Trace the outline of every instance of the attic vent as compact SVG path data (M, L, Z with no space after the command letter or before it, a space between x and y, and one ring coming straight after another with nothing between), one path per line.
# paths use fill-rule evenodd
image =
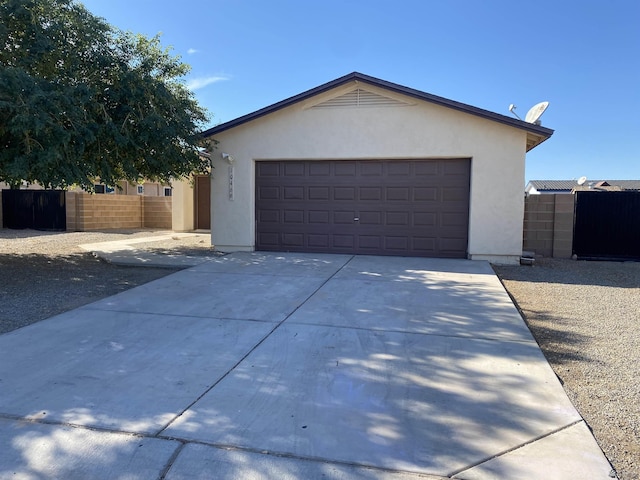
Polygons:
M403 106L407 105L406 103L387 97L364 90L358 88L357 89L345 94L326 101L314 106L313 108L337 108L360 107L380 107Z

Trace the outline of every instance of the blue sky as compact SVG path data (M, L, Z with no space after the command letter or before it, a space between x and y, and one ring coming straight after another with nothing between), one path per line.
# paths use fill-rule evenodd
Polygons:
M552 137L527 155L526 179L573 179L584 175L592 179L640 179L640 3L636 0L543 0L531 1L503 0L149 0L83 0L89 10L116 27L150 36L161 33L161 42L193 67L187 79L200 103L212 114L212 125L230 120L355 71L506 115L510 103L517 104L516 113L523 118L530 107L543 100L551 102L541 124L556 131Z

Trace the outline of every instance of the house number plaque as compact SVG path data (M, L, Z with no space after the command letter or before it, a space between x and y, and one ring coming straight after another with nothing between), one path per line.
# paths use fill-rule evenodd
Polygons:
M229 191L228 189L229 196L229 200L234 200L234 167L233 165L229 165L228 170L228 182Z

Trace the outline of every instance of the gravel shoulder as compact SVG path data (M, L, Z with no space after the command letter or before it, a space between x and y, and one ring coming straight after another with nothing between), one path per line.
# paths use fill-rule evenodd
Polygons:
M636 480L640 478L640 263L628 262L592 262L552 259L538 259L535 266L493 266L496 272L521 311L528 325L571 400L592 430L597 441L616 471L620 480Z
M620 480L638 480L640 474L640 263L596 262L579 262L570 260L538 259L535 266L494 266L495 271L520 309L529 327L570 398L593 432L596 439L616 471ZM137 248L164 255L210 256L214 254L207 235L180 238L167 235L168 231L142 230L98 232L44 232L0 229L0 334L8 332L173 273L180 268L164 268L121 266L110 264L81 249L77 245L166 235L166 240L135 244Z

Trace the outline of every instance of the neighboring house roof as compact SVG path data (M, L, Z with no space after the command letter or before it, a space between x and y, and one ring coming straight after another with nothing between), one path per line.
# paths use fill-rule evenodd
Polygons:
M527 145L527 152L549 138L555 132L551 129L479 108L386 81L356 72L349 74L294 96L256 111L219 125L202 132L203 137L208 137L251 121L322 93L353 81L371 85L425 101L514 127L528 132Z
M610 190L640 190L640 180L587 180L581 187L576 180L532 180L528 182L526 190L528 192L534 189L538 192L564 192L569 193L573 191L577 191L593 189Z

